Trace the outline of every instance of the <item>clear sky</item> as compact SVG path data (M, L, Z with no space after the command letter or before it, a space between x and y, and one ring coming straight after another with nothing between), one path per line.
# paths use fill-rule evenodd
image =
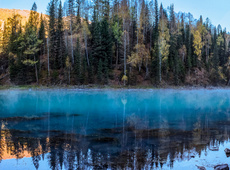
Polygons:
M180 12L179 11L188 13L189 12L193 15L195 19L199 19L200 15L202 14L204 22L207 17L211 20L211 21L213 25L218 26L219 23L222 27L223 30L226 26L228 33L230 30L230 0L159 0L159 4L162 2L164 9L168 6L173 3L174 4L174 8L176 12Z
M48 4L51 1L49 0L0 0L0 8L17 9L24 9L29 10L31 9L34 2L36 3L38 8L38 12L46 13L47 8ZM63 1L65 0L61 0Z
M175 12L179 12L179 11L193 14L194 18L198 19L200 15L202 15L204 20L205 20L208 16L214 26L215 25L221 24L222 28L227 28L227 31L230 31L230 0L158 0L159 6L162 1L164 8L165 8L171 4L173 3L175 8ZM50 0L0 0L0 8L19 9L31 9L33 2L37 2L36 3L38 7L38 12L41 12L46 13L47 6Z

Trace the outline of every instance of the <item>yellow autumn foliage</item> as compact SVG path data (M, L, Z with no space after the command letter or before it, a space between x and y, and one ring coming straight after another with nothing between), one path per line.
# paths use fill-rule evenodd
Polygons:
M149 51L145 46L144 44L138 44L134 47L134 51L136 52L132 52L131 56L128 57L128 64L130 64L135 67L138 65L143 63L144 62L145 62L150 59L150 55Z
M128 77L125 75L123 75L122 80L123 81L128 81Z
M200 30L197 30L193 31L194 40L193 41L193 46L195 50L194 52L197 56L199 61L201 61L202 45L203 47L202 42L201 35L199 31Z

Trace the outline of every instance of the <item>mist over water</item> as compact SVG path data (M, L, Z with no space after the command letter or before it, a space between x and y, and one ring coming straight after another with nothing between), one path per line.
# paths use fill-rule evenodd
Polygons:
M8 165L8 169L21 169L25 166L31 169L62 169L115 169L119 168L126 169L150 169L154 168L159 169L196 169L196 165L212 169L216 164L229 162L229 158L225 155L224 150L226 147L230 147L229 139L230 129L230 90L224 90L219 90L36 90L6 90L0 91L0 121L1 125L0 170Z

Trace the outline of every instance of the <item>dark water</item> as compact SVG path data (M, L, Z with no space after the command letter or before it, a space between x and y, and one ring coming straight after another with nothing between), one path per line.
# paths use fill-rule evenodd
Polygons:
M121 169L197 169L196 165L200 166L204 166L208 169L213 169L214 165L225 163L229 163L230 159L225 155L224 150L226 147L230 147L229 137L230 133L230 90L51 90L39 91L27 90L25 91L15 90L0 91L0 116L1 132L0 149L0 169Z

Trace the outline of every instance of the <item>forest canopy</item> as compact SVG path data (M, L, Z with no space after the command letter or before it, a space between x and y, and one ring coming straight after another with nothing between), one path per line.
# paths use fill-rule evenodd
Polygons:
M67 0L63 3L58 0L51 0L48 5L47 10L47 14L41 14L37 12L37 5L34 3L30 11L28 19L26 23L22 23L22 16L15 13L5 21L1 21L0 25L3 25L0 31L0 83L5 84L4 79L9 79L11 84L27 84L54 85L71 84L69 85L94 84L125 85L228 85L230 76L229 62L230 50L230 36L228 32L219 25L217 27L211 24L208 18L204 20L201 15L199 19L194 19L191 13L175 13L173 4L168 8L164 8L162 4L158 4L157 0L95 0L91 1L85 0Z

